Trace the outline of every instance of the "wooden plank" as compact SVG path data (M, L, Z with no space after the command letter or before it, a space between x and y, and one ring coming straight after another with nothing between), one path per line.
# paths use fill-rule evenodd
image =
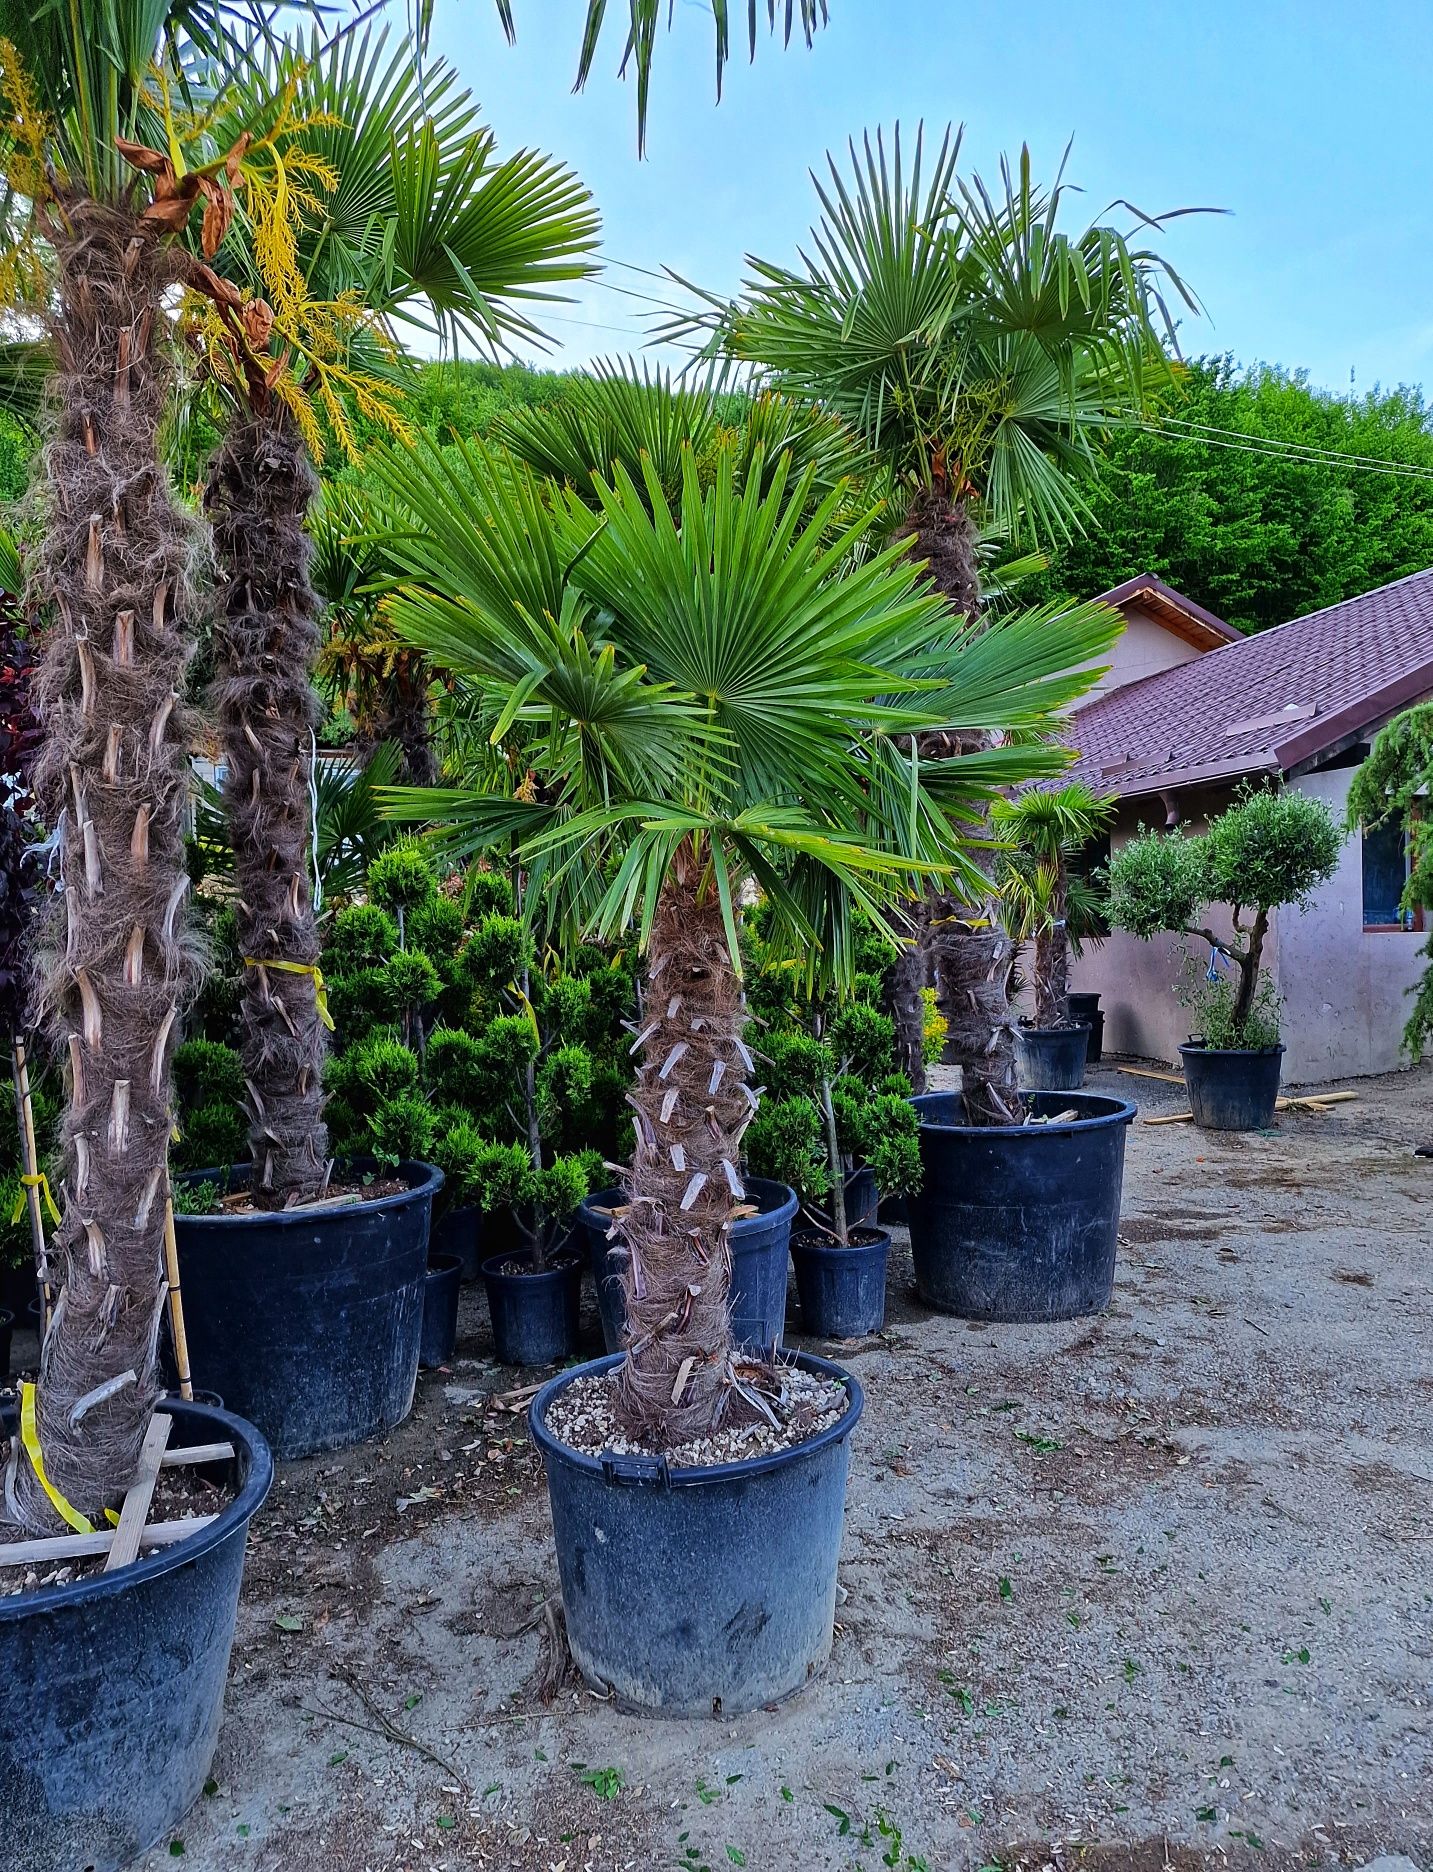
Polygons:
M1279 1097L1276 1101L1276 1111L1324 1111L1336 1104L1357 1099L1359 1095L1352 1091L1342 1091L1323 1095L1312 1095L1300 1097ZM1142 1122L1148 1125L1160 1125L1192 1121L1193 1115L1190 1110L1169 1114L1162 1114L1145 1117Z
M104 1571L109 1572L132 1562L137 1554L173 1421L167 1413L156 1413L151 1420L143 1442L134 1478L122 1506L119 1523L105 1561Z
M95 1556L109 1552L115 1539L115 1530L107 1527L90 1535L75 1534L0 1545L0 1566L30 1565ZM140 1543L143 1548L171 1546L197 1533L216 1519L215 1515L203 1515L182 1520L152 1524L143 1529Z
M1183 1074L1125 1066L1119 1066L1115 1070L1133 1076L1138 1076L1184 1086L1185 1082Z
M227 1441L177 1448L166 1448L160 1463L163 1469L233 1460L235 1456L234 1446Z

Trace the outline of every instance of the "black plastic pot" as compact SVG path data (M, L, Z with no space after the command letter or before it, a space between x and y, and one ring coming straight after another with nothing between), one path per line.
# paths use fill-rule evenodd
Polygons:
M974 1128L964 1123L958 1094L927 1094L912 1101L921 1115L920 1146L924 1175L921 1191L908 1198L912 1252L918 1292L930 1306L962 1317L1003 1322L1040 1322L1102 1312L1111 1298L1127 1130L1135 1115L1134 1103L1096 1093L1032 1092L1027 1101L1037 1117L1074 1107L1081 1117L1061 1124Z
M830 1237L814 1231L798 1231L791 1238L791 1253L800 1303L802 1332L816 1336L841 1339L857 1338L879 1331L885 1322L886 1274L891 1239L887 1231L866 1227L858 1231L860 1238L843 1247Z
M487 1293L497 1358L508 1365L546 1365L568 1359L577 1347L582 1265L576 1247L559 1251L558 1263L539 1273L509 1270L515 1259L505 1252L484 1262L481 1271Z
M1021 1089L1077 1090L1083 1085L1090 1029L1085 1024L1062 1028L1019 1027L1016 1031L1016 1047Z
M458 1307L463 1271L463 1261L458 1255L430 1253L424 1286L422 1328L419 1362L421 1368L430 1369L446 1364L451 1358L456 1344Z
M435 1166L409 1161L393 1172L410 1186L400 1193L335 1207L260 1214L176 1215L175 1222L191 1371L261 1429L282 1461L346 1447L401 1423L411 1408L417 1378L431 1203L444 1178ZM250 1167L192 1172L184 1180L244 1186ZM356 1162L343 1170L364 1175L374 1166Z
M13 1329L15 1321L14 1313L8 1309L0 1308L0 1382L9 1378Z
M1228 1131L1267 1130L1275 1121L1284 1048L1254 1049L1214 1049L1188 1043L1179 1048L1195 1124L1204 1129Z
M608 1371L621 1361L614 1356L561 1373L534 1398L529 1421L546 1466L568 1640L582 1675L633 1711L672 1716L731 1716L770 1704L798 1690L824 1667L831 1649L850 1436L861 1414L864 1394L853 1375L824 1360L803 1354L795 1364L837 1377L846 1387L850 1407L837 1423L791 1451L704 1469L669 1468L664 1457L606 1454L600 1459L573 1451L548 1429L545 1417L554 1399L578 1377Z
M791 1226L800 1204L790 1187L763 1179L746 1179L747 1198L759 1204L759 1214L736 1221L730 1231L732 1259L729 1311L734 1337L743 1345L765 1347L780 1344L784 1330ZM577 1210L577 1221L584 1234L595 1281L604 1340L610 1354L624 1349L626 1324L625 1297L620 1271L624 1259L618 1243L608 1240L612 1210L627 1200L620 1188L610 1188L588 1196Z
M861 1165L844 1180L844 1198L848 1229L875 1227L881 1202L874 1172L869 1166Z
M1071 1018L1088 1025L1090 1034L1086 1057L1086 1065L1095 1065L1101 1062L1105 1018L1103 1010L1099 1007L1100 993L1071 993L1068 997Z
M117 1872L171 1833L203 1789L217 1741L242 1573L246 1532L272 1483L273 1463L263 1437L241 1418L169 1399L173 1446L228 1441L237 1453L229 1469L238 1494L209 1527L122 1570L0 1600L0 1872Z
M431 1223L429 1241L430 1255L456 1255L461 1263L461 1279L464 1283L474 1281L478 1277L485 1254L493 1252L485 1243L485 1218L481 1210L474 1206L465 1206L447 1211Z

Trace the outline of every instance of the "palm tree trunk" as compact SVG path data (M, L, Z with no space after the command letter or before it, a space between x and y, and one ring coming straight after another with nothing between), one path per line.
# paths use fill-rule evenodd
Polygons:
M187 728L180 702L191 644L187 626L193 531L173 503L157 450L171 367L162 299L174 275L156 231L129 214L81 200L56 205L51 233L56 267L56 433L45 456L50 510L33 596L55 618L35 694L46 737L35 778L44 820L59 832L62 893L40 1005L69 1071L62 1136L64 1217L53 1241L61 1292L41 1356L36 1422L48 1480L79 1513L93 1518L125 1492L157 1394L156 1349L165 1292L163 1248L168 1143L173 1122L170 1067L182 1010L196 983L195 951L186 939L183 827L191 780ZM62 1522L27 1458L17 1455L6 1482L10 1513L34 1533L53 1532Z
M312 818L310 787L319 704L309 673L319 644L318 601L308 578L312 547L304 523L317 483L301 440L281 404L236 418L210 466L206 495L224 587L215 633L215 700L227 770L223 792L235 857L241 978L241 1045L250 1103L254 1204L271 1211L318 1195L326 1178L328 1151L322 1087L327 1040L317 1001L318 932L310 885Z
M913 1093L920 1095L928 1088L924 1053L925 1035L925 1004L922 992L926 984L927 959L922 936L917 932L898 952L886 970L882 986L882 999L894 1025L897 1066L910 1082Z
M1026 1117L1016 1075L1015 1026L1008 988L1016 950L1003 929L999 900L992 881L988 895L978 904L961 905L936 892L926 901L925 918L928 952L936 978L938 1004L948 1023L947 1054L962 1070L962 1094L967 1122L976 1125L1018 1124ZM929 578L955 609L976 623L981 609L976 526L964 495L951 496L940 483L918 494L907 514L912 556L925 561ZM971 752L987 744L986 737L960 737L959 748L943 747L935 753ZM970 827L972 838L988 837L988 819Z
M680 847L661 890L650 940L634 1103L637 1135L624 1230L631 1252L624 1274L631 1345L618 1387L618 1413L626 1430L663 1450L715 1427L730 1409L729 1227L744 1192L738 1169L741 1137L757 1103L749 1084L751 1058L742 1039L748 1016L714 887L698 852L688 843Z

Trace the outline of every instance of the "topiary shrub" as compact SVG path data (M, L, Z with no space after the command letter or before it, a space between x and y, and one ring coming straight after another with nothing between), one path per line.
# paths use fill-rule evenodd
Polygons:
M1146 832L1131 840L1113 857L1109 869L1109 916L1112 924L1146 940L1166 931L1207 941L1211 956L1202 987L1192 958L1182 997L1204 1025L1204 1043L1236 1048L1273 1046L1278 1043L1278 999L1260 973L1271 912L1280 906L1303 905L1336 868L1343 835L1324 804L1295 790L1258 789L1247 785L1202 834ZM1195 921L1206 903L1229 902L1234 934L1227 940ZM1236 970L1232 981L1218 973L1221 961Z

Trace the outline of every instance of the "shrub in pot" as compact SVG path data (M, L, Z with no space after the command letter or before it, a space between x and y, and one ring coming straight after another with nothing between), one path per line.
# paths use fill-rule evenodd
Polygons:
M993 827L1002 844L998 874L1007 930L1016 941L1033 945L1034 1018L1022 1022L1015 1038L1024 1086L1054 1090L1074 1090L1083 1085L1090 1028L1072 1016L1068 983L1069 959L1098 930L1098 896L1072 866L1084 847L1113 821L1114 796L1099 796L1081 782L1050 789L1031 788L1013 799L997 800L992 810Z
M829 1655L849 1436L861 1406L855 1379L819 1361L765 1362L739 1350L728 1319L729 1232L744 1195L740 1142L758 1103L739 965L742 885L753 876L774 903L783 941L849 986L852 923L907 900L928 868L962 861L953 818L993 783L987 766L963 779L959 759L919 761L891 730L1046 720L1081 629L1009 617L979 638L978 677L969 634L918 581L902 545L861 553L875 515L849 516L845 486L823 487L834 444L828 421L759 404L760 423L786 423L779 449L719 428L707 393L610 378L585 390L575 429L507 436L531 472L469 449L391 453L379 471L402 520L394 546L407 575L392 604L395 626L442 665L493 727L499 758L476 763L466 786L409 795L403 810L437 822L453 851L510 850L527 879L525 915L615 939L632 931L646 956L634 1049L636 1144L625 1187L623 1284L631 1340L626 1354L555 1378L533 1402L531 1426L546 1460L568 1634L579 1668L628 1703L673 1713L737 1713L800 1688ZM711 408L712 424L700 453L679 438ZM1002 778L1041 752L1002 751Z
M1274 1122L1283 1049L1278 1038L1278 993L1261 971L1272 912L1282 906L1302 905L1335 870L1343 837L1325 804L1298 791L1248 787L1199 834L1146 832L1129 841L1113 858L1109 869L1111 922L1146 940L1166 931L1207 942L1210 957L1202 972L1187 951L1183 998L1195 1013L1196 1031L1180 1050L1196 1124L1216 1130L1265 1129ZM1231 934L1222 936L1196 918L1211 902L1230 905Z
M910 1082L895 1070L895 1026L889 1016L857 1000L831 1011L808 1010L809 1032L772 1030L763 1039L763 1103L746 1137L747 1162L754 1173L790 1184L801 1198L803 1226L794 1229L791 1244L804 1332L847 1339L878 1331L884 1322L889 1233L875 1225L881 1196L906 1196L920 1184L917 1117L910 1103Z

